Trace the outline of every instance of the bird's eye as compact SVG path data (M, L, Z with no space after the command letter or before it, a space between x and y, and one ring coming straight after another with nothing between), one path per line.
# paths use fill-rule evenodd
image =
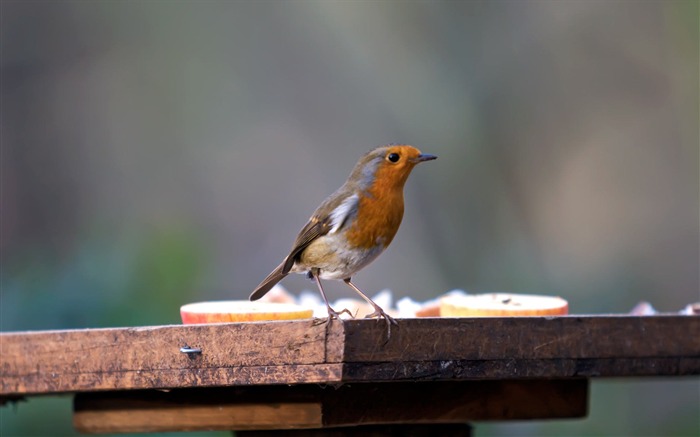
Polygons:
M395 153L390 153L387 157L387 158L390 162L394 163L398 162L400 158L399 154Z

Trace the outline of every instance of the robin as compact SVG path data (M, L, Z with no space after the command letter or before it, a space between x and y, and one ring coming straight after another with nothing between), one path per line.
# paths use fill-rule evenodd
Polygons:
M250 296L250 300L258 300L277 283L291 272L302 273L315 280L328 311L328 320L336 319L345 312L352 316L347 309L338 312L331 308L321 283L320 279L343 280L376 310L366 318L385 318L389 336L391 324L397 324L395 320L351 282L351 277L374 260L392 241L400 225L404 210L403 187L413 168L420 162L437 159L434 155L422 154L417 148L407 145L391 145L376 148L365 154L354 167L348 179L341 187L322 202L298 235L290 252L281 264L268 275L256 288Z

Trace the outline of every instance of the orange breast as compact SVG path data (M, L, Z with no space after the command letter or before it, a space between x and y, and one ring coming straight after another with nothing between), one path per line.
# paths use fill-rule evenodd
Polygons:
M381 178L383 172L379 171L371 188L364 193L360 194L356 220L348 230L347 239L351 245L358 248L369 249L379 245L388 246L395 235L400 225L404 211L403 196L403 183L398 184L390 178Z

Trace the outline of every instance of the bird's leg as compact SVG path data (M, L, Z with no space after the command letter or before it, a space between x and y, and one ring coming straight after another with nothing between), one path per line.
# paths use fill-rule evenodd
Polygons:
M318 286L320 292L327 308L328 314L328 322L332 319L337 319L343 321L339 318L341 314L346 313L354 318L351 312L346 308L338 312L333 309L330 305L322 286L319 276L319 269L313 269L309 272L315 280Z
M375 310L374 312L364 317L367 318L377 318L377 320L383 317L387 324L387 340L389 339L391 331L391 325L393 324L399 326L396 320L390 316L380 307L357 287L351 282L351 278L347 278L343 281L353 289L372 306Z

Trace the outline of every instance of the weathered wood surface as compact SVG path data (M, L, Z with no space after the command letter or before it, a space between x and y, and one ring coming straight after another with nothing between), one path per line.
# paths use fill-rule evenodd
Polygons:
M252 384L288 384L336 381L341 378L340 351L336 349L343 343L335 338L341 332L328 330L310 320L290 322L250 323L218 325L182 325L149 327L10 333L0 334L0 366L2 378L0 395L13 394L54 393L99 390ZM182 346L201 348L203 353L190 356L179 351Z
M412 380L446 380L650 376L700 375L700 316L590 316L438 319L402 319L387 343L385 325L369 320L335 322L329 327L312 320L234 324L173 326L37 332L12 332L0 334L0 398L34 394L112 390L283 384L369 382ZM202 354L190 355L179 352L184 345L201 348Z
M237 387L206 389L180 389L169 392L137 391L82 393L75 397L74 426L82 433L151 432L210 430L246 430L324 428L377 424L465 423L474 420L514 420L583 417L587 412L588 381L584 379L560 380L459 381L347 384L337 388L314 385Z

